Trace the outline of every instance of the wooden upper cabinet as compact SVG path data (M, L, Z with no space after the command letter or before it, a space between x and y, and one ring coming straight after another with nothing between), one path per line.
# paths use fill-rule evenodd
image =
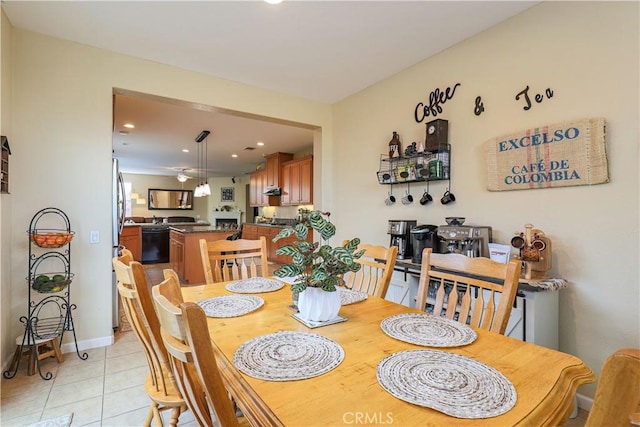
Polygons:
M268 189L275 187L281 187L283 182L282 171L282 167L283 163L292 159L293 155L289 153L281 153L279 152L266 156L266 168L252 173L250 177L250 206L281 206L281 196L269 196L262 194Z
M266 181L264 184L264 188L271 187L280 187L282 180L282 167L283 163L288 161L293 158L293 154L288 153L284 153L278 152L266 156Z
M283 175L282 194L281 205L304 205L313 203L313 159L311 155L303 158L286 162L283 166Z
M250 176L250 206L264 206L263 183L266 173L265 169L260 171L254 172Z

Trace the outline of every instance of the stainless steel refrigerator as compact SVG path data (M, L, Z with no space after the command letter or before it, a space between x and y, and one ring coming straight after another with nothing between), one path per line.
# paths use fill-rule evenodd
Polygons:
M119 256L119 237L124 224L126 209L126 196L123 177L119 169L118 159L112 158L112 256ZM118 304L119 298L117 288L117 283L112 264L112 326L114 330L119 327Z

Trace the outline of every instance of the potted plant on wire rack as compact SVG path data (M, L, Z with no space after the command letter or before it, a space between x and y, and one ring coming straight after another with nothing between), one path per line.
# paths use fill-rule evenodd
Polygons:
M273 239L274 244L280 239L295 236L296 240L291 244L286 244L276 249L276 254L291 256L293 261L289 264L283 264L274 273L276 277L297 277L291 287L293 292L299 292L298 305L300 317L306 320L317 321L328 321L337 318L340 307L340 296L335 287L344 284L343 275L348 272L356 272L362 267L356 260L364 254L364 250L357 251L357 247L360 242L360 238L353 238L342 246L331 247L327 241L335 235L336 230L335 225L328 220L330 213L316 210L302 214L299 223L292 227L287 227L280 231ZM308 232L317 231L322 239L323 243L307 241Z

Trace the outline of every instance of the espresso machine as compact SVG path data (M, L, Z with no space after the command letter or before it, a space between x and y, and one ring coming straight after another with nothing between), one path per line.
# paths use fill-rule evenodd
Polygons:
M469 257L485 257L489 258L489 249L488 244L492 242L492 229L488 226L464 225L465 218L459 217L446 217L447 225L438 226L437 236L441 239L441 253L457 253L465 255Z
M412 258L412 252L411 230L417 225L417 220L388 220L388 230L387 232L390 236L390 246L398 246L398 252L397 259L403 260Z

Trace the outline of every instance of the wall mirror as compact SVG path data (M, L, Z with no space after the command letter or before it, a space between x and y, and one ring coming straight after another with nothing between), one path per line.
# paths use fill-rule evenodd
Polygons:
M180 190L158 189L148 189L148 210L173 210L177 209L182 210L193 210L192 200L193 200L193 190Z

